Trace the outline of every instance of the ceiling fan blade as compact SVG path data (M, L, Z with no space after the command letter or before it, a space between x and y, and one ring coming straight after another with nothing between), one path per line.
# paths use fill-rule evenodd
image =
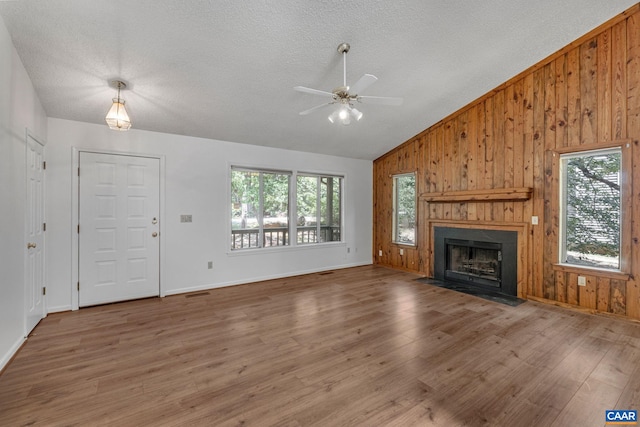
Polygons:
M377 77L373 75L369 74L364 74L354 85L349 88L349 92L353 95L357 95L363 91L367 88L372 84L377 81Z
M307 115L317 110L322 108L333 104L333 102L328 102L330 103L324 103L303 111L298 114L300 115Z
M293 88L293 89L300 92L307 93L315 95L326 96L333 97L333 93L315 89L305 87L301 86L297 86Z
M369 96L357 96L357 100L365 103L372 104L388 105L397 106L402 105L403 101L403 98L397 97L391 97Z

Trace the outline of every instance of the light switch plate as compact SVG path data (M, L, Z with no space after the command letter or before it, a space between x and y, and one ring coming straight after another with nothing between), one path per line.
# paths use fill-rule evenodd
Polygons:
M538 216L533 216L532 215L531 220L532 225L538 225Z
M578 276L578 286L586 286L586 277L584 276Z
M183 223L191 223L192 221L192 215L180 215L180 222Z

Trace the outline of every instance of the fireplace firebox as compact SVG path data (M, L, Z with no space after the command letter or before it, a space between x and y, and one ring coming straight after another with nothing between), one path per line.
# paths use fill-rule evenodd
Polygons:
M513 231L457 228L453 227L434 227L434 279L458 283L468 286L480 288L512 296L517 296L517 232Z

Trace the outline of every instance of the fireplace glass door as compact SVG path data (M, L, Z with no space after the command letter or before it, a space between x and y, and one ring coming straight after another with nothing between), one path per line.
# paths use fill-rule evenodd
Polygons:
M501 287L501 268L502 256L501 245L497 243L471 241L455 239L446 239L447 257L447 264L445 272L445 277L451 280L495 287Z

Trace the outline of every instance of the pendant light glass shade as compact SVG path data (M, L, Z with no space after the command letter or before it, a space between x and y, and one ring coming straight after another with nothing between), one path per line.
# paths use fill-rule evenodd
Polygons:
M113 103L105 119L110 129L124 131L128 130L131 126L131 122L125 108L125 101L119 98L114 98Z
M125 108L125 101L120 96L120 89L127 86L122 82L116 81L112 83L118 87L118 94L117 98L113 98L113 103L106 116L105 120L111 130L127 131L131 126L131 122Z

